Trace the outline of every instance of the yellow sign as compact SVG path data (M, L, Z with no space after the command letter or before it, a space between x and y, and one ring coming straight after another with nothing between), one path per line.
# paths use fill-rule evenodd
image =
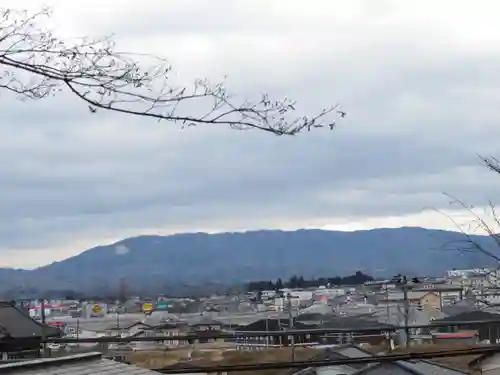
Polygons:
M97 304L96 303L93 307L93 309L92 309L94 313L100 313L102 310L101 306Z
M153 310L153 304L149 303L144 303L143 306L143 310L144 312L148 312Z

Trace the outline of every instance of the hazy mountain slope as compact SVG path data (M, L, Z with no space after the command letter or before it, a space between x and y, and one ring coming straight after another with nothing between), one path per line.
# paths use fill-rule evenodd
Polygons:
M347 274L360 270L375 276L390 275L397 273L439 274L450 268L483 266L491 260L475 254L460 255L458 251L449 251L452 242L456 246L465 239L461 233L417 228L397 228L350 232L311 230L286 231L270 230L214 234L197 233L166 236L142 236L126 239L115 244L93 248L77 256L31 271L0 270L0 280L5 282L3 289L14 286L10 281L19 282L19 274L14 278L12 272L22 273L23 286L51 289L97 290L116 289L122 277L131 289L150 289L161 290L173 284L214 282L231 283L254 279L268 279L299 274L306 276L325 276ZM477 236L478 240L486 246L492 246L488 238ZM3 275L10 271L9 277Z

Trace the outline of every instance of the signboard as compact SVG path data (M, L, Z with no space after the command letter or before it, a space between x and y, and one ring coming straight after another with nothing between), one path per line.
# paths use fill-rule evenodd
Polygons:
M151 312L153 309L153 304L151 303L144 303L143 306L143 312Z
M47 325L54 327L60 328L64 328L66 325L66 323L64 322L54 321L56 322L48 322Z
M164 301L162 301L158 303L156 309L159 310L166 310L170 308L171 306L170 302Z
M97 304L95 304L92 309L93 312L96 313L100 313L102 310L101 306Z

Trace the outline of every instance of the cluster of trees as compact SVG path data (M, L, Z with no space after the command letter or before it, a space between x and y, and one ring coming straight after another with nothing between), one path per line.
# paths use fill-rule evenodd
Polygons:
M274 283L272 280L262 281L253 281L248 283L247 288L248 291L277 290L284 288L303 288L324 286L331 285L360 285L367 281L373 281L374 278L359 271L358 270L355 274L343 277L342 276L326 277L307 279L302 276L298 276L294 275L287 280L283 281L280 277Z

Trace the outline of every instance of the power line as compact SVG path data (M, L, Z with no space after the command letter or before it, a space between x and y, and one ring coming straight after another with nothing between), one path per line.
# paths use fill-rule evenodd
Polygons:
M238 365L199 366L167 368L162 368L153 370L161 373L168 374L203 373L225 372L236 371L249 371L279 369L289 369L287 368L301 369L313 367L319 367L354 364L385 363L392 363L398 361L427 359L447 357L454 357L468 355L479 355L500 352L500 345L489 345L484 347L454 350L447 350L428 352L419 352L391 355L387 355L367 357L345 358L345 359L309 361L283 362L273 362Z
M88 338L47 338L41 341L41 343L105 343L151 341L191 340L206 339L232 339L258 337L270 337L293 336L321 334L338 333L378 333L394 331L405 329L405 325L402 326L370 327L356 329L342 328L324 328L300 329L273 331L245 331L223 332L218 331L210 332L204 332L202 335L198 334L176 335L164 335L140 337L136 336L132 337L110 337ZM408 325L409 329L429 328L434 329L441 327L460 326L481 326L495 324L499 325L499 334L500 332L500 320L479 320L477 321L454 321L421 325ZM8 342L21 342L25 339L13 339ZM379 323L373 322L374 325Z

